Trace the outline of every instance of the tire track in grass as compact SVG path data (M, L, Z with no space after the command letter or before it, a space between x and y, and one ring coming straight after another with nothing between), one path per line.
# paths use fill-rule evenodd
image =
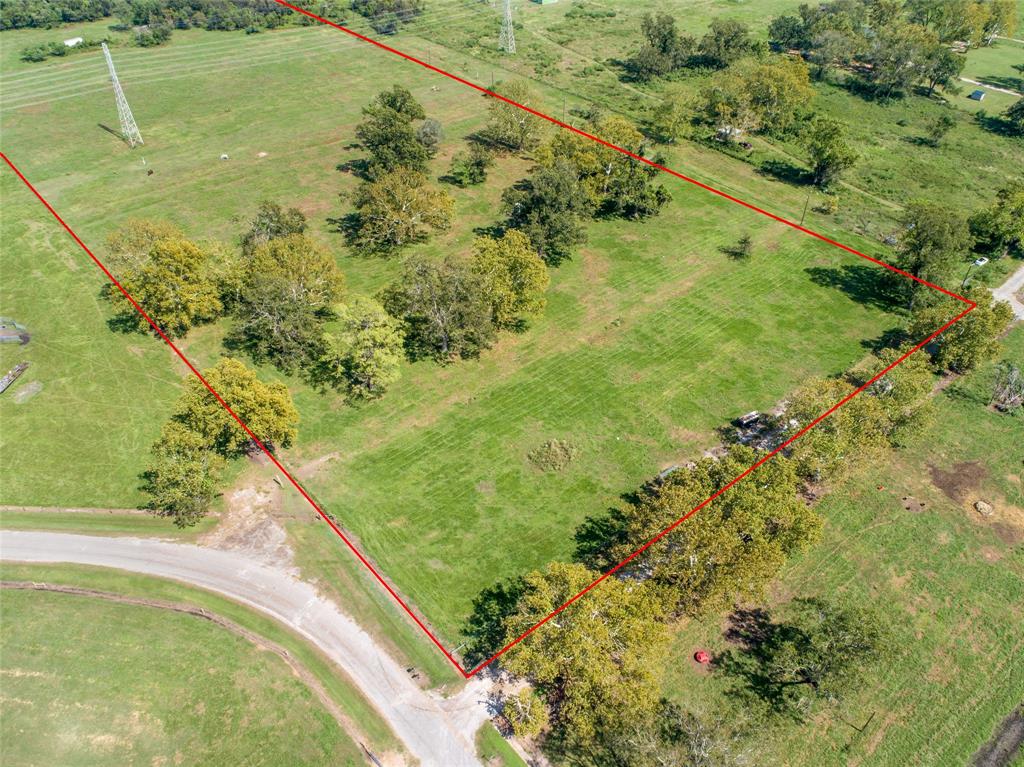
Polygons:
M208 621L231 633L244 639L260 650L271 652L282 660L294 674L316 697L343 731L358 743L365 743L367 738L357 725L343 712L318 679L284 647L208 609L188 604L148 598L135 597L90 588L39 582L2 580L0 584L0 590L23 590L48 592L102 600L119 604L145 607L185 614Z

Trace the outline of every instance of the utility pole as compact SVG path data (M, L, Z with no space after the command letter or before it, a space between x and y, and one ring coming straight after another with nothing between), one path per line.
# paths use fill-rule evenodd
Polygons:
M809 187L802 214L800 220L800 226L803 226L809 203L813 189L813 186Z
M967 282L972 270L976 267L981 267L988 263L988 259L983 257L975 260L969 266L960 287L961 292L965 289Z
M511 0L504 0L504 14L500 35L499 46L508 54L516 54L516 46L512 16L512 11Z
M119 81L107 44L103 42L102 48L108 68L116 99L122 136L125 141L133 148L144 143Z

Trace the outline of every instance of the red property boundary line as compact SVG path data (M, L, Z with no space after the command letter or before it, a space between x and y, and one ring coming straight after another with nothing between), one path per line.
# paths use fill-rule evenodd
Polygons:
M468 670L449 652L403 599L328 515L320 507L276 457L239 417L189 360L128 292L9 158L1 151L0 156L26 186L187 367L203 384L270 460L429 639L466 679L472 677L615 573L813 428L857 395L976 308L973 301L791 221L602 139L541 112L516 102L465 79L359 33L282 0L274 0L283 6L466 86L487 96L498 99L542 119L753 211L940 292L966 305L965 309L868 380L702 502L642 545L625 559L607 571L540 621L482 662Z

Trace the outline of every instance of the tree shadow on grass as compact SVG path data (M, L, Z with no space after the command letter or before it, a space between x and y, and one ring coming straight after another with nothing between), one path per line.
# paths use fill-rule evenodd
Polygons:
M506 644L505 623L508 617L514 613L518 602L525 589L525 583L522 577L515 577L498 583L480 592L473 602L473 611L463 629L463 634L467 639L465 654L465 661L472 666L487 660L497 652Z
M336 170L343 173L348 173L365 180L369 180L369 161L365 158L356 158L337 164Z
M473 232L477 237L488 237L494 239L501 239L510 227L507 222L503 221L495 224L474 227Z
M574 560L592 569L603 572L617 564L611 551L626 541L626 529L627 515L621 508L610 508L604 514L588 516L577 528L574 535L576 544Z
M1013 90L1019 92L1024 91L1024 78L1002 75L981 76L976 78L985 85L992 87ZM1020 71L1024 71L1024 66L1017 65L1013 68L1021 68Z
M909 340L905 329L901 327L895 327L884 331L877 337L870 339L865 339L861 341L861 346L877 354L888 348L897 348Z
M767 177L789 184L797 186L804 186L810 183L813 175L805 169L785 160L772 159L764 161L757 166L758 173Z
M1012 137L1022 135L1015 128L1011 122L998 115L990 115L982 109L975 114L975 122L983 129L1001 136Z
M890 311L896 310L899 298L895 295L892 275L884 269L863 264L846 264L838 268L832 267L809 267L804 270L815 284L841 290L856 302Z
M333 218L327 218L326 220L332 231L344 235L347 241L351 239L357 231L361 222L361 218L358 212L350 212L341 216Z
M795 629L784 624L772 622L770 613L764 608L738 608L728 617L728 624L723 635L734 647L715 657L712 665L716 672L732 679L736 684L725 694L747 707L759 704L770 714L787 716L795 721L803 721L803 717L793 705L787 693L793 683L780 682L775 678L772 667L772 648L789 640Z

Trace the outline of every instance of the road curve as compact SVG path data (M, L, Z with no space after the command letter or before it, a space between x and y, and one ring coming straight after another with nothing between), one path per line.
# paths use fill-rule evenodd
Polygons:
M993 295L996 300L1008 302L1013 310L1017 320L1024 320L1024 304L1018 299L1016 294L1024 288L1024 266L1021 266L1013 273L1008 278L1002 285L992 290Z
M314 587L284 570L257 564L236 553L150 539L91 536L44 532L0 531L0 560L39 563L70 563L109 567L180 581L217 592L269 615L298 632L335 662L374 706L422 767L481 767L474 746L474 734L487 717L487 682L476 677L456 696L444 699L420 689L401 665L379 648L368 634L332 602L318 595Z

